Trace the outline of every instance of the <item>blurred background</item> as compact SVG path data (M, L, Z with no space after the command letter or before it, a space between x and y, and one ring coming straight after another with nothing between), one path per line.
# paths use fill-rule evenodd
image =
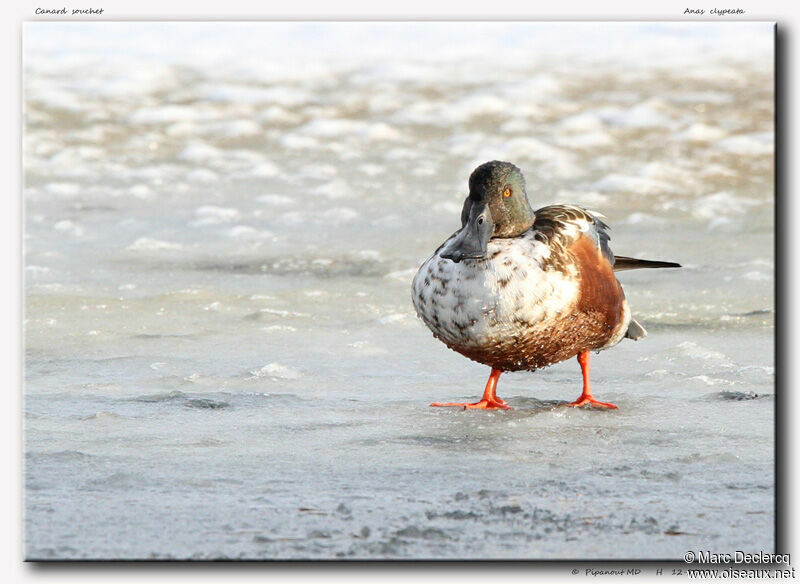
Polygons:
M23 32L26 554L28 558L679 558L688 549L773 549L774 95L772 23L69 23L27 22ZM612 227L612 248L620 255L679 261L683 270L620 273L634 315L651 333L643 342L626 342L592 360L596 397L620 405L614 413L553 409L552 400L572 401L581 391L577 363L503 376L498 392L516 408L510 412L431 410L429 402L479 397L489 370L445 349L414 316L409 285L418 266L457 228L471 170L491 159L512 161L525 172L531 204L574 203L602 213Z

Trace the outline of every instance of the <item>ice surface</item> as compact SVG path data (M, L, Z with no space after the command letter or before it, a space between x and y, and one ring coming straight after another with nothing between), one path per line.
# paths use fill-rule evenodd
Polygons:
M771 551L774 531L774 204L772 26L767 24L363 23L26 23L24 28L25 284L25 554L37 558L678 558L688 549ZM512 411L484 412L428 408L431 401L476 399L489 370L445 349L414 316L409 294L415 268L456 228L472 167L491 158L509 159L523 168L533 206L570 201L598 210L613 227L612 249L620 255L679 261L684 269L620 273L632 311L650 334L592 358L595 394L621 406L613 412L559 408L580 393L579 367L573 360L538 372L503 375L498 389Z

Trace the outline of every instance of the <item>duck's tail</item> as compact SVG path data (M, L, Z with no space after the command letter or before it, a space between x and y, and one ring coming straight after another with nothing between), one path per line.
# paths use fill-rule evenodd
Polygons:
M638 340L645 337L647 333L643 326L633 319L631 319L629 326L624 337L633 340Z
M614 271L619 271L646 268L678 268L682 267L680 264L672 262L646 260L622 256L615 256L615 262L613 267Z

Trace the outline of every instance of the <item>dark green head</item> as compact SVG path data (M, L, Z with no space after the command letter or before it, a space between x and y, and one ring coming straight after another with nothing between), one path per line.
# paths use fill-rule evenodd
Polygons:
M485 257L488 241L494 237L504 238L515 237L528 230L533 224L534 214L528 201L525 186L525 180L519 168L509 162L491 161L481 165L474 170L469 179L469 195L465 201L462 213L462 229L441 256L457 262L469 258L476 259Z

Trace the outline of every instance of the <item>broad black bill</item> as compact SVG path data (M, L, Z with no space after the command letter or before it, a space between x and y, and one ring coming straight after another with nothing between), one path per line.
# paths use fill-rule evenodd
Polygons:
M464 259L480 259L486 256L488 242L493 233L494 223L488 205L484 203L475 203L468 198L462 213L462 228L440 256L451 260L457 263Z

